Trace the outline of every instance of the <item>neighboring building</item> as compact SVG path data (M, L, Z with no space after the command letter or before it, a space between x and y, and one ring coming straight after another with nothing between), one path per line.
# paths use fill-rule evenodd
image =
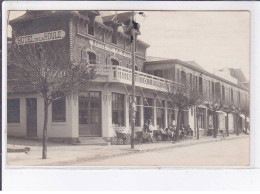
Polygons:
M111 15L111 12L100 11L27 11L24 15L11 21L13 42L24 44L29 40L27 35L31 35L49 32L50 36L53 32L64 34L61 38L53 40L58 52L61 47L68 53L63 57L70 61L79 62L84 60L89 64L96 65L97 71L103 76L96 79L93 86L88 93L81 93L62 99L53 102L49 109L48 137L58 139L77 140L80 136L101 137L111 137L115 135L115 130L124 130L130 128L131 80L131 46L129 30L125 27L129 24L129 17L125 14ZM146 49L150 46L138 39L136 45L136 115L136 130L142 130L145 120L152 119L154 126L165 126L176 123L177 111L162 92L166 90L165 83L179 83L185 81L189 83L190 78L196 77L197 82L202 91L208 91L207 95L217 95L225 101L234 101L238 104L250 102L248 89L207 72L195 62L185 62L178 60L146 57ZM29 92L18 93L11 87L16 80L12 73L12 66L8 63L8 136L31 137L41 138L43 125L43 99L39 96ZM212 127L212 117L207 108L201 107L204 112L197 120L193 109L184 112L182 123L190 126L193 130L197 127L194 123L198 122L202 134L207 135L207 131ZM224 113L219 113L219 128L226 127L223 123ZM230 131L234 130L232 118L230 114Z

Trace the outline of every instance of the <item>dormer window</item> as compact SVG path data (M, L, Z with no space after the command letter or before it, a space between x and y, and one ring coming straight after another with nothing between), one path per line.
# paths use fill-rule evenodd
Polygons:
M117 44L117 29L115 26L113 29L112 40L113 45L114 44Z

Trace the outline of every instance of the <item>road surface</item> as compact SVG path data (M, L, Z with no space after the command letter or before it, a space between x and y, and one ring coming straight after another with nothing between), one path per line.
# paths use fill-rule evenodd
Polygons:
M205 143L190 146L173 148L169 149L165 149L158 151L130 154L132 155L121 156L105 159L80 162L72 165L75 166L245 166L249 165L249 137L244 138L240 138L231 140L224 140L215 142Z

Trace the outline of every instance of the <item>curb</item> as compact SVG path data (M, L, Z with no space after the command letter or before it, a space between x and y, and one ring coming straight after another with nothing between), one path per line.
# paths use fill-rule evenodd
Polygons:
M209 143L211 142L224 141L220 139L210 139L208 140L202 141L198 141L181 144L173 144L161 147L150 148L146 149L141 149L129 150L125 152L121 153L109 154L99 154L89 157L90 156L82 157L78 157L64 161L56 162L52 162L41 164L33 165L36 166L63 166L70 165L77 162L91 161L96 160L106 159L116 157L124 156L134 154L149 152L166 149L176 148L189 146L199 144ZM248 136L236 136L234 137L230 137L223 140L232 140L236 139L250 137Z

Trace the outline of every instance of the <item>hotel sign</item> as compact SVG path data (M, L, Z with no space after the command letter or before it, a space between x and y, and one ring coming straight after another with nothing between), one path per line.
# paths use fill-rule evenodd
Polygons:
M101 42L93 40L89 40L91 46L93 46L104 50L109 51L122 56L129 58L131 58L131 54L130 53L123 50L107 44L105 44Z
M63 39L65 36L65 32L62 30L59 30L55 31L45 32L41 33L28 35L22 36L20 36L15 39L15 43L19 45L29 44L43 42L57 40Z

